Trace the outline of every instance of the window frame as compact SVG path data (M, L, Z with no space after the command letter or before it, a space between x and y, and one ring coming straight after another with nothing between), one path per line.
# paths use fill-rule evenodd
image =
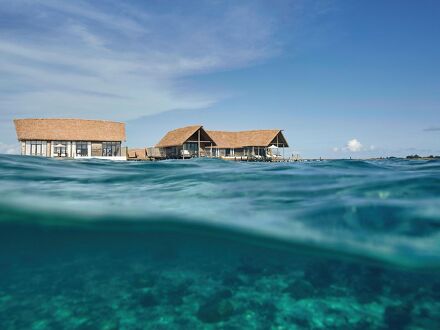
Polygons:
M37 140L31 140L30 143L29 151L29 155L34 156L43 156L43 141ZM39 149L39 153L38 151Z
M186 150L192 155L197 155L198 153L198 143L196 142L185 142L182 147L184 149L182 150Z
M88 157L89 155L88 147L89 143L87 142L82 141L78 141L76 142L75 151L76 157ZM85 150L85 155L84 153Z
M68 157L68 144L70 144L66 141L52 141L53 145L53 156L56 157ZM57 147L55 146L59 144L63 145L63 147ZM57 150L57 148L60 152L58 154Z
M105 157L114 157L121 156L121 142L115 141L105 141L107 142L102 142L102 156Z

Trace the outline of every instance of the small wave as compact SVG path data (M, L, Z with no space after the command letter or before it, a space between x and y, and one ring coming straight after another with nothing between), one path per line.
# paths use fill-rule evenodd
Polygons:
M118 230L150 230L152 226L170 226L179 230L194 228L209 229L211 233L232 236L297 250L299 246L303 249L343 256L349 255L412 268L438 268L440 261L440 192L439 161L420 161L394 160L360 161L342 160L300 163L259 163L231 162L214 159L200 159L181 161L145 162L114 162L98 160L76 161L62 161L34 157L2 156L0 158L0 219L5 223L39 224L45 226L78 226L99 231L117 223Z

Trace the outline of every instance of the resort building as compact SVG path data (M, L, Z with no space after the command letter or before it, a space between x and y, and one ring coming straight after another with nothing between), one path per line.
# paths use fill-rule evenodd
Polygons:
M279 150L289 147L288 143L281 130L255 130L234 132L222 131L210 131L205 129L200 126L190 126L176 129L167 133L161 141L156 146L159 150L162 158L180 158L203 157L213 157L229 159L256 159L275 160L283 157L279 154Z
M211 147L210 149L212 157L229 158L235 158L239 157L263 159L270 159L274 160L285 156L279 154L280 149L284 152L284 148L289 147L288 143L281 130L250 130L248 131L239 131L235 132L225 131L207 131L207 132L215 142L215 146Z
M212 138L208 134L201 125L197 126L189 126L176 129L167 133L155 147L159 148L161 156L164 158L180 158L203 157L211 155L206 153L208 148L210 153L211 147L216 145Z
M19 142L20 142L22 155L50 157L65 158L97 158L117 160L126 160L126 152L122 145L126 138L124 123L99 120L69 119L16 119L14 122Z

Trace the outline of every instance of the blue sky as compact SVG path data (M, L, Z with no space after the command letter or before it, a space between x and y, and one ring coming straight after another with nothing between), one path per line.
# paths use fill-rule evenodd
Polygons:
M440 3L436 1L355 1L319 0L301 1L106 1L0 0L0 154L18 151L12 119L28 117L73 117L118 120L127 122L128 145L135 147L155 144L165 132L176 127L200 123L209 129L241 130L259 128L283 128L292 147L289 153L299 153L305 157L361 157L418 154L440 154Z

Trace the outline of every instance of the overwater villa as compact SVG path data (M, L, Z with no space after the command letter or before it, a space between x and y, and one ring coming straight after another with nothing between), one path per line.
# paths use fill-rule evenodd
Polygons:
M165 135L155 147L159 149L163 158L180 158L203 157L208 156L207 151L208 147L212 147L216 145L212 138L208 134L201 125L196 126L189 126L172 130Z
M273 160L282 158L278 153L279 149L289 147L288 143L281 130L256 130L232 132L226 131L212 131L206 130L200 125L196 126L189 126L176 129L167 133L155 147L160 149L160 154L165 158L215 157L219 158L247 160L250 159Z
M22 155L64 158L97 158L117 160L126 160L126 152L122 145L126 138L125 127L124 123L100 120L68 119L16 119L14 122L18 139L20 143Z
M281 130L251 130L247 131L238 131L234 132L226 131L207 131L215 142L215 146L211 147L211 157L229 158L246 157L260 159L277 159L282 157L278 153L280 149L284 154L284 148L289 147L288 143Z

